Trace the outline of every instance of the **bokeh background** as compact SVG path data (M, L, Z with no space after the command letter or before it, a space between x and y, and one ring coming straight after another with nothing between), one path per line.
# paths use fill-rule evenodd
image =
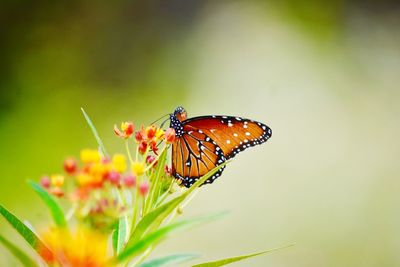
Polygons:
M93 119L108 149L115 152L123 150L121 142L113 136L112 124L125 120L133 120L137 125L148 123L182 104L191 116L210 114L237 115L263 121L273 129L273 138L264 145L244 152L231 163L222 177L199 193L185 212L186 216L224 210L232 211L226 219L175 236L156 251L159 256L178 251L200 252L205 260L258 251L294 242L296 246L231 266L280 266L284 267L335 266L400 266L400 181L399 177L400 95L400 4L396 1L320 1L316 0L300 1L192 1L182 0L160 1L1 1L0 11L0 202L21 217L39 225L48 215L42 203L26 184L26 179L38 179L42 174L59 172L65 155L78 155L80 148L97 146L80 112L80 107L84 107ZM19 266L4 248L0 246L0 266ZM4 221L0 220L1 233L24 244Z

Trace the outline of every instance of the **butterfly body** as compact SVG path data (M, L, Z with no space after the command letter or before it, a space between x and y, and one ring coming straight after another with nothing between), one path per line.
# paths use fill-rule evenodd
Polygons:
M262 123L240 117L226 116L215 116L217 115L187 118L186 112L182 107L178 107L173 114L170 115L170 127L175 129L177 139L172 146L172 172L173 176L180 180L184 186L189 187L199 178L215 167L221 165L227 160L234 157L240 152L250 147L264 143L270 138L272 133L270 128ZM211 183L222 174L225 167L223 166L212 176L204 183Z

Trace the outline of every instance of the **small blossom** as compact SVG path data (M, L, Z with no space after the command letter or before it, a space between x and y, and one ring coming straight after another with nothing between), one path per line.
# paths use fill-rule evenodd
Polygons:
M169 128L166 130L165 137L166 143L169 144L173 143L175 141L176 133L174 129L173 128Z
M51 188L49 192L53 195L57 197L61 197L64 196L64 191L59 187L54 187L52 188Z
M149 183L146 181L144 181L140 183L139 188L139 192L141 196L145 196L148 193L149 189Z
M148 126L145 131L146 135L146 138L149 140L154 138L156 134L156 127L153 125L149 126Z
M157 158L153 155L148 155L146 158L146 163L149 165L153 163L156 159ZM153 165L153 167L157 165L157 163L156 161Z
M51 181L52 185L56 187L60 187L63 186L64 182L64 176L60 175L52 175L51 177Z
M39 253L46 262L51 265L56 263L56 266L95 266L102 267L109 266L109 257L107 256L108 242L107 236L86 228L78 227L75 231L67 230L69 229L52 228L41 235L46 247L38 247Z
M142 130L136 132L135 135L135 140L139 143L144 140L144 136L145 137L143 132L143 128Z
M131 137L134 131L134 126L132 122L122 122L121 125L121 131L115 124L114 129L114 133L118 136L122 138L128 139L127 138Z
M77 171L77 163L75 159L71 158L67 158L64 162L64 169L67 174L72 175Z
M140 176L144 173L145 169L145 167L143 163L139 162L134 162L132 165L132 171L135 176Z
M126 157L122 154L115 154L113 157L112 161L114 168L117 172L121 173L125 172L127 168Z
M158 128L157 129L155 135L156 140L160 140L164 137L165 133L163 130L164 129Z
M90 175L87 173L81 173L77 175L76 178L77 181L80 186L87 186L91 184L92 179L91 175Z
M152 151L157 155L158 149L156 141L154 139L150 141L149 145Z
M132 175L130 175L123 178L124 185L128 187L128 188L133 187L136 185L136 177Z
M97 151L99 150L89 149L85 149L80 152L81 161L86 164L89 163L95 163L100 162L101 158L100 153Z
M50 178L47 176L43 176L42 178L41 176L40 183L43 187L47 189L50 188L51 182Z
M107 177L109 182L113 184L118 185L120 181L120 175L119 173L115 171L110 171L112 172L108 173Z
M138 147L139 153L143 154L146 153L147 149L147 145L148 146L146 142L145 141L141 141L139 145L139 149Z

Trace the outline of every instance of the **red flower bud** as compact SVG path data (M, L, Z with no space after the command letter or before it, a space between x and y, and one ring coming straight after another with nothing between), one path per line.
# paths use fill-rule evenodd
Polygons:
M43 176L40 180L40 184L45 188L47 189L50 188L51 182L50 178L47 176Z
M144 154L146 152L147 148L147 143L145 141L141 141L139 145L139 153Z
M119 173L115 171L112 171L108 173L107 176L108 181L113 184L118 185L120 181L120 175Z
M78 168L77 165L77 161L75 159L71 158L67 158L64 162L64 169L67 174L72 175L76 172Z
M156 160L156 157L153 155L148 155L146 159L146 163L150 165L151 164ZM157 164L157 163L156 161L153 165L154 168Z
M140 183L139 188L139 192L141 196L145 196L148 193L149 189L149 183L145 181L144 181Z
M127 176L123 178L123 183L124 181L125 186L129 187L133 187L136 186L136 177L132 175L128 175L130 176Z

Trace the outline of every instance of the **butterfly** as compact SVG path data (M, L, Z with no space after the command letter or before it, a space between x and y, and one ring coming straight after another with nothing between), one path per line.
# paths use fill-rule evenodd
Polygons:
M216 116L216 115L187 118L187 113L183 107L178 107L170 116L170 127L175 130L176 138L172 145L172 174L176 179L180 180L182 185L188 188L196 182L201 177L217 166L222 164L247 148L264 143L271 137L272 133L271 129L263 123L239 117L229 116ZM211 177L204 184L211 183L220 176L225 168L225 164Z

